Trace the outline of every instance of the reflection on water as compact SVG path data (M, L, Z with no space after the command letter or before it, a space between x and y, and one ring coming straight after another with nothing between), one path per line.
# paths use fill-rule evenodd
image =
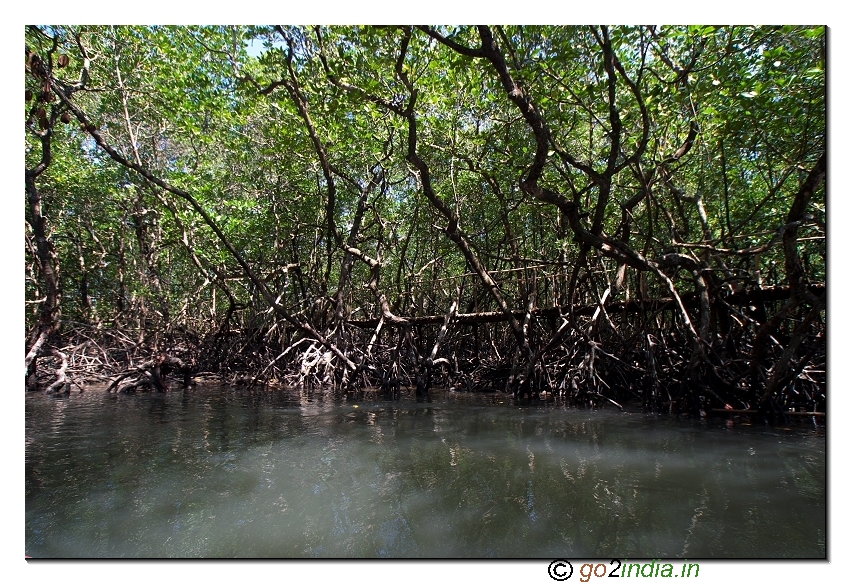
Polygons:
M116 395L92 390L63 400L30 393L26 399L26 552L33 557L644 557L825 557L825 460L823 436L809 430L719 426L611 411L574 410L550 405L517 407L499 396L442 394L429 403L361 401L286 393L250 396L225 389L160 395Z

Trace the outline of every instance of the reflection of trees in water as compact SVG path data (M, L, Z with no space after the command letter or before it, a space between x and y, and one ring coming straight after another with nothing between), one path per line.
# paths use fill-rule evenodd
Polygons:
M824 555L824 463L822 442L753 431L752 435L586 411L406 403L321 402L305 405L260 403L228 390L201 395L86 395L61 402L28 398L26 458L27 542L66 551L75 536L78 548L136 548L136 552L157 554L168 537L186 554L192 543L197 552L334 556L555 556L559 555L662 556ZM60 536L38 538L47 526ZM285 532L275 541L269 532Z

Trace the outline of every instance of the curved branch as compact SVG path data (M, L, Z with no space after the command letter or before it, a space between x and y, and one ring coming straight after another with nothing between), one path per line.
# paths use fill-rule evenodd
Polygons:
M63 91L57 90L59 98L82 124L101 149L115 161L123 166L136 172L150 182L187 201L200 216L240 266L247 277L258 289L266 302L286 321L318 341L340 359L343 364L352 371L357 369L357 365L353 362L334 345L327 340L309 324L298 319L282 306L263 280L258 276L213 219L191 194L170 184L152 173L144 167L127 159L105 141L102 135L81 109L77 107Z

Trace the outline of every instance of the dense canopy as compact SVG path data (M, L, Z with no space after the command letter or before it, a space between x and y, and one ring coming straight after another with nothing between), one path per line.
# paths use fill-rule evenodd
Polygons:
M825 400L825 27L787 26L423 26L272 26L224 27L32 26L26 28L26 315L27 387L55 390L99 379L120 388L165 387L168 368L189 378L211 373L257 385L296 384L354 391L415 389L422 395L434 384L469 390L505 390L519 397L558 396L571 402L639 402L648 408L698 413L715 408L777 412L822 410Z

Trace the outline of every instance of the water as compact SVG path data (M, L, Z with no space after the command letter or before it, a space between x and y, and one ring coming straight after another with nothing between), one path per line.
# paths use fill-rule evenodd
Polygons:
M805 427L789 430L701 423L640 414L565 408L549 404L518 407L500 395L434 394L432 402L361 400L283 392L254 397L223 388L167 394L116 395L94 390L64 399L29 393L26 398L26 553L35 557L499 557L527 558L590 557L712 558L729 557L825 557L825 443L822 433Z

